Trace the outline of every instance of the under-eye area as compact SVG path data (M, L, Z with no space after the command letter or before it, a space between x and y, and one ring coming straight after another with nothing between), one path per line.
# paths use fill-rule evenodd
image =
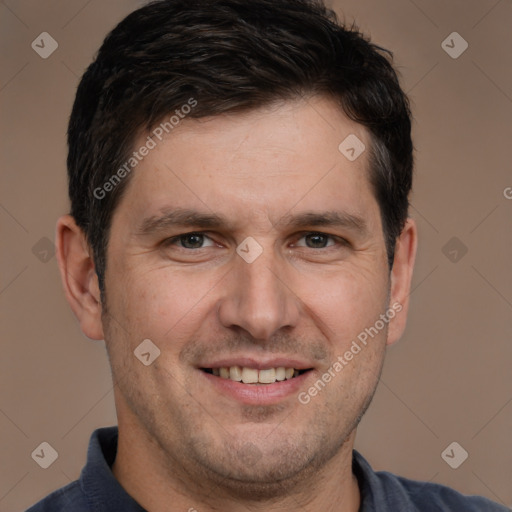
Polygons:
M274 368L258 369L248 367L232 366L231 367L199 368L204 372L217 377L247 384L271 384L284 381L289 380L311 371L313 368L305 369L297 369L290 367L278 367Z

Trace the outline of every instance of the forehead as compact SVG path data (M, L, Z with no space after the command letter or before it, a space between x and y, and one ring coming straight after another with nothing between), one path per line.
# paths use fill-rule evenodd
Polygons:
M368 178L368 158L369 138L365 128L348 119L333 101L323 98L286 102L246 113L230 114L200 119L185 119L166 136L142 159L134 171L118 209L129 207L129 215L133 220L156 215L162 210L192 208L233 217L235 221L267 219L273 224L284 215L296 211L315 211L323 207L333 211L337 209L358 216L370 216L376 205ZM140 137L140 145L147 138Z

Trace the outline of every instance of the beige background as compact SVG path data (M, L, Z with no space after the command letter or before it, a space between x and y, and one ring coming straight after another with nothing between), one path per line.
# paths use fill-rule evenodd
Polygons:
M512 200L504 197L512 186L512 31L512 2L508 0L414 0L351 0L330 2L349 21L355 20L380 45L393 49L405 88L411 95L415 116L416 175L411 214L418 221L421 238L408 329L402 340L389 351L379 391L359 429L357 447L377 469L386 469L412 478L445 483L465 493L481 494L512 506L512 478ZM103 343L88 341L81 333L62 293L55 257L51 257L53 236L56 217L67 212L65 131L77 83L108 30L141 2L133 0L102 1L98 0L7 0L0 2L2 59L0 81L2 187L0 197L2 240L0 290L2 337L0 364L0 512L17 512L77 477L84 462L88 438L94 428L116 423L111 382ZM50 442L60 456L46 471L36 464L30 454L42 441ZM470 454L458 469L451 469L440 456L442 451L455 440ZM31 47L31 42L45 30L58 42L59 48L45 61ZM455 30L469 43L469 48L455 60L442 49L441 42ZM468 251L457 263L449 260L462 255L462 243ZM460 246L443 246L454 236Z

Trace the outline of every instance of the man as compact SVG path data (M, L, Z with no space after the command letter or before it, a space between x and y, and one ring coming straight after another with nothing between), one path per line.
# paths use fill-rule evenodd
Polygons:
M376 473L353 447L357 425L373 397L387 347L404 332L417 239L416 223L407 216L413 165L409 106L385 51L367 41L356 31L340 27L322 5L304 0L163 0L146 5L123 20L108 37L80 83L70 121L68 169L71 213L57 221L58 259L68 300L86 336L106 341L114 379L118 426L93 433L87 461L80 479L36 504L30 511L136 511L291 510L355 512L386 511L505 511L504 507L479 497L467 497L440 485L412 481L386 473Z

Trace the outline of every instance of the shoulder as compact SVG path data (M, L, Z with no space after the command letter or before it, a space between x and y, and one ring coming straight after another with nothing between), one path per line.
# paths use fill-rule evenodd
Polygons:
M90 510L85 496L78 481L74 481L66 486L59 489L49 495L28 509L26 512L65 512L87 512Z
M358 453L354 451L354 471L358 478L361 490L363 504L368 508L362 507L363 511L369 510L412 512L511 512L511 509L480 496L470 496L464 495L449 487L435 483L412 480L384 471L375 472L364 458Z
M446 511L469 512L510 512L510 509L481 496L471 496L465 495L449 487L435 483L418 481L412 480L385 472L377 472L378 477L382 480L385 486L402 492L404 496L417 511L422 512L442 512Z

